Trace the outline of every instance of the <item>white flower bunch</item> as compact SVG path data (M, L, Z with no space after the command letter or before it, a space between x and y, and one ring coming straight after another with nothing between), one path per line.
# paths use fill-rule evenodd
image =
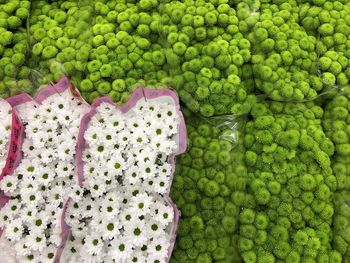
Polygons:
M54 261L57 248L61 242L61 220L62 208L67 199L72 195L76 185L75 160L75 149L81 118L89 110L89 106L74 98L69 90L59 94L55 94L46 98L40 105L29 101L16 109L25 125L25 137L22 148L23 154L23 159L12 175L4 177L0 184L0 189L12 198L0 212L0 227L4 229L4 234L17 251L19 262L36 262L45 263Z
M174 154L178 147L176 139L180 118L173 103L162 100L153 99L148 101L141 100L130 110L126 114L109 103L103 102L96 108L96 112L91 119L84 134L86 147L83 152L84 170L84 177L82 195L69 204L66 215L66 221L71 228L72 232L62 256L65 262L116 262L120 263L133 262L166 262L169 256L168 251L170 244L172 223L174 219L174 209L164 198L170 187L172 171L172 167L169 163L169 155Z
M11 133L12 125L12 109L10 105L5 101L0 99L0 174L4 168L6 164L7 156L9 150L10 144Z

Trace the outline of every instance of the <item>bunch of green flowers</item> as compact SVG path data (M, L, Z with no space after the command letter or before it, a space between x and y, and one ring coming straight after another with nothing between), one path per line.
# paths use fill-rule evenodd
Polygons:
M298 24L298 9L296 4L292 0L291 3L287 2L277 5L265 4L261 7L259 20L255 25L253 30L249 33L248 38L252 44L253 53L252 62L255 82L258 89L269 98L276 101L296 101L313 100L323 91L324 87L318 73L318 59L316 51L316 38L307 34L303 27Z
M20 90L24 90L30 92L33 87L28 79L30 71L28 67L25 66L28 53L26 26L26 22L29 15L30 1L9 0L11 1L1 1L0 8L0 88L0 97L6 98L8 96L17 94Z
M350 120L349 113L350 107L349 92L334 98L326 104L324 117L322 123L326 134L333 142L335 146L335 153L331 160L332 160L332 168L337 180L337 192L335 196L335 213L333 225L334 231L334 236L333 243L335 248L342 254L345 261L343 262L349 262L350 254L350 208L349 204L350 198L350 145L349 141L350 135Z
M255 102L255 97L252 93L254 88L253 82L249 80L251 75L251 68L247 63L251 60L250 43L240 32L240 23L237 11L224 1L172 1L161 6L160 11L162 15L162 32L165 46L168 46L166 56L173 87L179 91L179 96L192 111L199 112L206 117L231 113L238 114L248 113Z
M90 101L102 95L108 95L116 102L123 102L127 101L134 88L141 85L150 87L169 86L168 74L163 68L166 61L165 52L159 44L159 25L160 17L156 10L158 6L158 1L140 1L132 3L109 1L96 1L91 7L91 1L81 1L77 2L65 1L58 1L50 4L45 1L36 1L33 7L33 14L30 21L30 29L33 57L30 62L34 66L39 63L38 71L44 76L41 82L55 81L64 74L71 77L82 93L83 97Z
M139 1L130 4L122 1L116 4L112 1L109 1L105 4L100 1L95 4L96 22L92 27L93 39L93 46L91 60L88 64L88 68L89 74L84 81L90 84L91 80L93 85L90 85L97 95L105 95L108 93L114 100L123 102L127 101L131 92L138 86L146 86L152 88L169 85L168 74L164 66L166 62L165 51L159 43L159 26L160 16L157 11L158 1Z
M316 37L317 37L316 51L319 57L319 67L322 81L327 85L337 86L341 88L345 87L348 85L350 77L349 65L350 53L350 39L349 35L350 25L350 1L314 1L311 3L304 3L299 7L300 11L300 24L306 29L307 33Z
M224 128L219 128L196 116L190 114L188 110L184 109L187 124L188 136L188 151L177 160L176 170L171 192L171 197L181 211L181 218L171 262L206 263L214 262L223 263L241 262L237 247L238 241L238 220L241 203L236 197L244 194L246 182L246 168L242 165L244 155L240 152L234 154L232 142L225 139L234 131L228 131Z
M323 110L312 102L306 103L293 103L267 102L258 104L253 107L252 114L253 119L246 124L245 133L242 143L245 148L245 161L248 171L248 194L245 198L244 208L240 214L239 248L245 262L257 262L261 263L276 262L342 262L342 255L332 244L332 230L334 210L333 199L339 180L333 175L330 159L334 152L334 146L324 133L321 124Z
M55 82L63 75L68 75L74 80L79 80L79 82L87 69L86 65L89 58L92 47L92 42L89 24L93 17L93 8L88 5L87 1L74 2L68 1L60 1L49 3L46 1L33 1L32 10L29 22L29 31L31 50L31 57L29 61L29 66L39 73L32 80L38 86L47 85L50 81Z

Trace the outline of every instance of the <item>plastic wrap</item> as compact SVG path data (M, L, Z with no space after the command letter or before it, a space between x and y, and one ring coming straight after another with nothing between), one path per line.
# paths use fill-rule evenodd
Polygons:
M62 78L58 83L54 85L50 85L46 87L41 89L34 100L26 94L22 94L12 97L8 98L7 100L11 105L18 113L23 123L27 126L30 122L34 120L33 117L36 108L43 102L51 97L56 95L63 96L67 96L76 99L80 105L88 110L90 106L84 101L77 90L71 84L68 78ZM12 199L5 196L1 200L2 204ZM24 137L23 142L26 143L25 128L24 129ZM64 230L65 225L62 219L62 223L61 228ZM27 161L28 157L25 157L21 160ZM18 172L14 169L13 173L15 174ZM61 247L58 247L58 255L59 253ZM65 202L69 197L63 197L67 199L62 201ZM64 243L64 238L61 245L65 244ZM13 198L17 198L14 195ZM60 217L59 213L57 217ZM65 208L61 209L64 211Z
M331 167L331 160L335 147L322 126L323 109L313 102L299 103L262 102L254 106L252 112L252 119L247 122L244 129L243 138L240 142L241 148L244 153L244 162L247 169L247 189L243 203L243 209L240 213L240 229L239 246L240 252L245 262L253 262L259 259L265 259L261 262L272 262L276 260L282 260L288 262L301 262L309 260L316 262L332 261L341 262L342 258L337 247L333 243L332 229L337 222L334 216L335 207L334 202L338 189L339 183Z
M169 234L168 240L169 244L167 261L169 261L171 256L176 236L176 232L180 214L176 206L172 201L168 193L169 193L173 174L175 167L175 156L184 152L185 152L187 139L185 124L184 120L180 111L179 101L177 95L172 91L168 89L153 90L142 88L137 88L134 92L128 102L121 106L117 106L107 97L103 97L95 100L91 107L91 111L85 115L81 122L80 130L77 145L77 153L76 157L77 163L77 180L79 185L83 188L84 176L84 152L88 146L84 136L91 120L97 112L97 108L102 104L107 103L114 107L116 107L126 116L132 117L133 115L132 109L138 105L140 101L145 100L145 102L157 102L161 103L163 102L172 104L176 106L176 111L179 118L178 131L173 139L176 142L177 148L174 153L167 157L167 161L171 166L170 183L166 194L161 196L169 206L173 207L174 214L174 218L168 230ZM69 258L66 250L64 250L60 261L67 262L71 262L72 259ZM68 238L66 249L69 250L69 244L71 236L67 228L65 234ZM78 200L76 204L80 204ZM88 188L83 191L89 190Z
M171 262L226 262L235 263L242 262L238 247L239 227L239 215L242 205L242 198L245 194L247 179L247 173L243 162L244 154L237 148L241 132L240 119L233 116L227 116L223 118L205 118L192 114L189 109L183 108L188 135L188 151L179 158L170 195L181 211L181 217L174 250Z

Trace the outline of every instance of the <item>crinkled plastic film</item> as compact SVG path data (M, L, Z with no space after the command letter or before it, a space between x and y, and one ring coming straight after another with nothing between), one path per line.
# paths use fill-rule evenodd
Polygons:
M238 247L239 225L239 215L242 205L239 201L241 195L245 192L247 181L246 171L243 161L243 153L237 148L243 123L241 118L234 116L226 116L207 118L194 114L187 108L182 108L185 117L188 136L188 149L186 153L181 155L177 163L172 190L170 195L181 211L181 216L174 250L171 262L189 262L193 261L204 262L215 262L219 261L236 263L243 262Z
M136 106L140 100L151 101L157 101L161 102L164 101L169 102L175 105L177 113L180 119L178 128L178 132L174 138L177 144L177 150L168 157L168 162L172 167L170 182L174 179L172 179L175 168L175 156L183 153L186 151L187 143L187 136L184 118L181 112L178 98L175 92L174 92L169 89L165 89L153 90L140 87L133 92L130 98L125 104L118 106L108 97L102 97L95 100L91 107L91 111L84 116L81 122L77 145L76 163L77 167L77 179L78 185L83 186L84 175L83 166L84 168L83 153L87 146L84 138L84 134L89 125L90 120L96 113L96 108L103 103L108 103L117 108L120 109L123 114L127 114L129 110ZM174 212L174 219L169 229L170 246L168 248L168 256L167 261L170 261L176 237L176 233L180 216L180 212L172 200L169 195L171 182L167 193L163 196L167 204L173 208ZM63 235L65 239L69 238L70 234L67 224L63 222L66 227ZM68 261L64 249L60 253L60 260ZM69 202L73 201L71 199L65 205L66 209ZM63 221L64 219L64 213L63 215Z
M9 155L13 158L11 159L15 158L15 162L11 162L12 166L13 164L12 170L7 169L4 173L6 175L10 174L16 166L21 160L21 153L19 152L22 141L25 140L25 129L21 122L26 123L28 120L20 114L28 114L26 104L34 105L39 104L51 96L57 94L63 93L69 91L73 97L82 103L86 105L86 107L90 107L84 100L80 95L79 91L73 86L67 77L62 77L57 83L53 85L49 85L41 89L35 97L34 99L28 95L24 93L8 98L7 100L14 110L13 113L17 114L17 118L15 119L18 123L13 127L20 128L17 132L13 132L13 138L16 138L15 145L11 148L18 149ZM64 206L61 212L61 226L62 230L61 234L62 240L61 245L57 249L56 257L55 262L59 262L59 257L62 252L65 241L67 237L67 227L64 221L64 213L66 209L66 206ZM0 208L4 206L10 199L10 198L5 195L0 195ZM0 235L2 235L2 230L0 230ZM17 113L16 108L18 111Z

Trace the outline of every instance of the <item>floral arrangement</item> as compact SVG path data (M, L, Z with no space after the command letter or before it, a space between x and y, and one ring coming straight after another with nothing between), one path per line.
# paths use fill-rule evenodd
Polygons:
M154 91L140 88L136 90L129 101L121 107L116 107L109 98L105 97L96 100L91 108L71 86L66 77L56 84L42 89L35 99L23 94L9 98L7 103L0 104L1 113L7 113L7 119L2 115L7 132L3 143L8 146L12 143L11 124L11 110L17 113L24 127L24 136L17 138L22 150L21 158L12 171L4 176L0 182L0 190L4 195L0 195L0 256L7 262L122 262L168 262L174 245L179 213L169 196L174 169L175 155L184 152L186 148L186 132L183 119L175 93L167 89ZM8 155L4 154L4 163L8 162Z
M3 228L3 233L16 251L18 262L53 262L56 256L56 251L61 242L61 216L63 205L74 191L76 183L74 159L75 155L75 147L81 118L89 110L89 106L74 96L69 88L68 79L63 79L60 83L43 90L34 101L25 96L25 102L16 108L25 126L25 136L22 147L23 158L11 176L5 176L0 184L0 189L11 198L0 211L0 227Z
M12 126L12 109L10 105L4 100L0 99L0 174L4 168L6 164L8 151L9 151L11 134Z
M81 135L85 144L82 148L82 172L84 177L80 180L82 187L81 195L75 196L69 204L65 218L72 231L62 256L64 262L168 262L174 240L174 233L178 218L178 212L168 196L172 179L173 168L171 156L179 151L179 139L182 117L173 100L167 100L171 97L160 97L156 99L147 100L143 98L137 101L135 106L125 112L112 104L108 99L96 100L87 122L86 130L81 130Z

